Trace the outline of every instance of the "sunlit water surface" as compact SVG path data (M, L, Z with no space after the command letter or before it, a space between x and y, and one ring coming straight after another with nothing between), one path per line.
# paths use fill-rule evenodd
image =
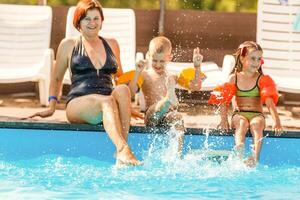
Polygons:
M208 152L197 150L189 150L180 160L176 153L176 143L170 139L157 137L153 139L149 149L143 152L143 166L133 167L116 167L113 163L82 157L65 157L58 155L46 155L31 159L14 161L0 160L0 199L300 199L300 166L283 165L278 167L270 167L266 165L259 165L255 168L248 168L232 154L224 160L220 158L215 159L208 157Z

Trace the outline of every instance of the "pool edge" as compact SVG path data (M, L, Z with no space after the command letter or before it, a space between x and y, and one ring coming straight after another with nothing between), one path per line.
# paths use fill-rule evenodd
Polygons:
M9 121L11 122L0 121L0 128L23 129L30 129L53 130L77 131L104 131L103 125L76 124L63 123L43 122L39 122L17 121ZM185 135L204 135L205 133L209 133L209 135L220 136L232 136L233 134L232 130L228 132L224 132L216 129L196 128L186 128ZM130 133L149 133L149 132L158 134L162 134L166 132L168 128L162 127L157 127L151 128L151 131L149 131L149 128L144 126L130 126ZM286 131L280 136L275 136L274 132L270 130L265 130L264 135L269 137L292 138L300 138L300 131L292 130ZM246 135L250 136L250 132Z

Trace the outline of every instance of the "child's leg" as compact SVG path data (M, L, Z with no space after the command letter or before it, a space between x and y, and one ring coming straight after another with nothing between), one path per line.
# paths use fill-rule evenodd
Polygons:
M238 154L238 155L241 159L243 158L244 150L245 137L248 129L249 128L249 124L248 120L244 117L238 114L235 114L232 118L232 125L235 130L235 148Z
M145 114L145 124L148 126L154 126L158 125L160 121L164 118L167 112L169 112L170 106L171 108L171 104L169 101L165 101L164 99L149 107Z
M182 115L174 111L168 113L165 118L165 122L169 124L174 124L176 130L176 134L175 137L177 138L178 144L178 153L181 154L183 147L184 139L184 135L185 131L184 122L182 118Z
M265 120L263 116L261 115L262 116L258 116L252 119L250 123L250 130L252 134L254 146L254 156L255 162L259 161L259 159L262 143L263 135L263 131L265 127Z

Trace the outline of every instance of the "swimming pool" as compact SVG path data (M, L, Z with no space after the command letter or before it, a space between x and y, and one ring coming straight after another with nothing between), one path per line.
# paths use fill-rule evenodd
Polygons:
M144 166L118 168L114 166L114 148L105 132L85 131L11 129L1 128L0 133L0 198L35 199L166 199L249 199L253 198L257 199L300 199L299 183L300 179L300 141L297 137L285 138L265 137L261 158L261 164L254 169L247 168L237 159L231 156L226 160L214 160L214 158L208 158L205 152L209 149L230 151L233 145L233 136L216 136L212 134L194 134L186 135L183 159L178 159L173 152L167 135L163 134L131 133L129 137L129 143L138 158L144 161ZM248 147L250 141L248 137Z

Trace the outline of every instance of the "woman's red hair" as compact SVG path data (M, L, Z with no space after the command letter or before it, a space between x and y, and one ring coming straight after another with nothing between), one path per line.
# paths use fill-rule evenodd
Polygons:
M74 27L78 30L80 30L80 21L87 16L86 15L86 14L88 10L97 9L99 12L102 20L103 22L104 18L102 7L100 3L96 0L80 0L77 5L74 14L73 23Z

